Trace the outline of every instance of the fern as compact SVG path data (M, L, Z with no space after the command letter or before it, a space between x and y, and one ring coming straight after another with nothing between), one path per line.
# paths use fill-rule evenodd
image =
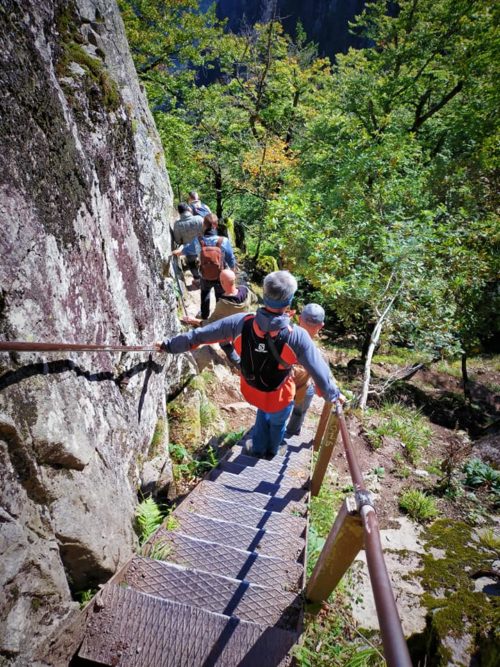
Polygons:
M139 535L140 543L143 544L149 537L160 525L162 523L163 517L159 507L151 496L144 500L137 506L136 513L136 520L139 531Z

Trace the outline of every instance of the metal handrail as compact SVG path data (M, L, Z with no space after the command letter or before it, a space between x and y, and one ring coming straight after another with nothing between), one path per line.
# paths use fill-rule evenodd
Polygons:
M97 352L101 351L110 352L156 352L156 348L150 346L129 346L117 345L95 344L58 343L36 343L16 341L0 341L0 352L37 352L60 351L83 352Z
M363 529L364 545L370 580L372 587L386 661L389 667L411 667L412 664L397 609L392 588L384 558L380 537L378 522L371 495L365 486L360 467L350 438L341 404L337 401L335 409L338 420L345 453L355 492L356 505L361 519Z
M354 451L341 404L337 401L336 408L345 453L355 490L356 501L364 529L364 542L366 557L380 628L386 661L390 667L411 667L412 664L395 601L383 553L377 517L371 497L366 488L358 461Z

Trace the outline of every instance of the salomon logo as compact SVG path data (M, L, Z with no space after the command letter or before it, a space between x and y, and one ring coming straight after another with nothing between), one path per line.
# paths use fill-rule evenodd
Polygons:
M267 346L263 343L259 343L258 347L256 348L255 349L256 352L265 353L267 352L266 347Z

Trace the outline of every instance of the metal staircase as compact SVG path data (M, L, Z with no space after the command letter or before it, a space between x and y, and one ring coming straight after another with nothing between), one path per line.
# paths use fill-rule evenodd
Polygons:
M146 557L134 556L106 585L85 611L78 652L71 664L86 665L95 664L126 667L176 667L245 666L274 667L291 664L290 650L300 636L301 628L307 522L306 518L311 457L310 443L313 433L291 439L285 455L268 461L247 456L241 447L234 447L231 453L178 507L146 545Z

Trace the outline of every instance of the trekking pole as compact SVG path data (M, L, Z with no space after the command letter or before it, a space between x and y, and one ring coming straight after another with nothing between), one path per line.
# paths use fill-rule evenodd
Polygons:
M173 266L173 270L176 280L181 302L184 312L185 316L188 317L187 307L184 300L182 288L181 283L179 278L179 274L180 268L178 263L178 259L177 255L171 255L174 257Z

